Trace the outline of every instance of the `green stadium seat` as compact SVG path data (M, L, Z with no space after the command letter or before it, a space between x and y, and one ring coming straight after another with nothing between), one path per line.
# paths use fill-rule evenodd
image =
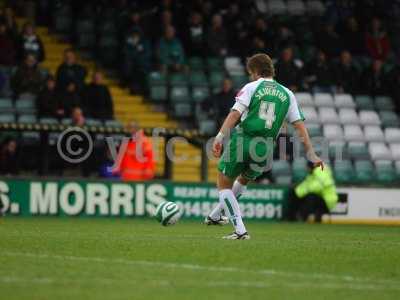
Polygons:
M59 33L70 33L73 21L73 17L72 16L70 7L66 5L64 5L58 9L55 13L53 17L55 31Z
M183 102L179 103L175 103L173 106L173 115L177 118L188 118L192 116L192 106L190 103L186 103Z
M395 170L391 161L387 161L383 160L385 161L375 161L376 174L376 178L379 183L384 184L392 184L396 181L397 177Z
M210 95L209 90L207 87L194 87L192 93L192 99L196 102L201 102L206 99Z
M223 59L215 57L209 57L205 60L207 61L207 66L210 71L223 71L224 69L224 63Z
M61 124L64 125L71 125L72 123L72 119L70 118L64 118L61 120Z
M189 79L191 86L196 87L200 86L205 87L203 86L208 87L208 80L204 72L191 72L190 75L190 79Z
M275 183L280 185L284 185L286 186L291 184L292 182L292 176L288 175L283 175L281 176L276 176L274 179Z
M35 103L33 99L25 98L27 99L18 99L15 104L16 110L19 113L32 113L36 112Z
M99 32L103 35L115 35L118 33L118 29L116 24L113 19L114 18L111 18L107 20L103 20L99 25Z
M322 130L320 125L318 124L307 124L307 128L310 136L313 137L318 137L322 136Z
M188 81L188 77L186 74L180 73L174 73L169 76L169 82L171 86L187 86L189 82Z
M368 159L371 157L370 156L367 145L365 143L361 142L349 142L347 149L349 155L351 159L358 160L363 160Z
M13 103L12 99L4 98L0 98L0 110L2 113L13 112L14 110Z
M380 111L379 114L380 118L382 122L382 126L385 127L399 127L400 125L400 120L398 116L395 112L391 111Z
M205 64L202 58L200 57L189 57L188 62L189 67L191 71L196 71L205 69Z
M15 115L11 113L6 113L8 114L1 113L0 116L0 123L14 123L16 121L15 116Z
M373 101L371 97L367 95L356 95L354 98L356 105L359 110L369 110L374 109L374 105Z
M39 122L41 123L39 124L51 124L49 125L57 124L59 123L57 119L56 118L52 118L44 117L45 118L40 118Z
M35 115L29 114L23 114L25 115L20 115L18 118L18 123L28 123L32 124L37 122L37 117Z
M355 172L355 181L359 183L366 183L373 182L373 181L375 177L375 172L374 167L372 162L368 160L358 160L354 162Z
M215 134L216 130L216 122L213 120L203 120L199 122L199 131L203 134L211 136Z
M165 75L163 73L159 72L151 72L148 76L147 80L150 87L154 85L165 85L167 84L167 80Z
M85 121L85 125L90 126L101 126L103 125L102 121L97 119L87 118Z
M168 91L167 86L163 85L153 85L151 86L150 87L150 97L152 101L157 102L163 102L167 101L168 97Z
M189 90L187 86L175 86L171 88L170 94L170 98L171 102L181 102L190 101L190 99Z
M297 183L302 181L303 180L304 180L308 173L307 166L307 161L304 159L295 159L292 164L292 168L293 182Z
M288 161L284 160L277 160L273 162L272 169L272 174L274 177L281 176L287 176L291 175L291 167Z
M384 96L378 96L376 97L375 98L375 105L376 109L381 110L379 111L385 110L389 111L394 109L394 105L392 100L390 97Z
M328 147L329 157L332 159L345 159L349 157L347 150L346 143L341 141L333 141L329 143Z
M346 184L351 183L354 181L354 170L351 161L347 160L336 160L334 163L334 170L335 178L338 183Z

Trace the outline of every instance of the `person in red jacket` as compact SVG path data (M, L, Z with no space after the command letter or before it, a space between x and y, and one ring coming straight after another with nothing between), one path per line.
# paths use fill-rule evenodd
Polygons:
M366 45L367 51L370 57L375 60L386 60L390 52L390 43L389 38L386 32L382 27L380 19L374 18L371 23L371 30L366 33Z
M128 128L131 133L131 137L119 163L113 173L119 173L123 181L139 181L154 179L155 169L155 163L153 155L153 149L151 140L144 134L143 130L139 129L135 121L128 124Z

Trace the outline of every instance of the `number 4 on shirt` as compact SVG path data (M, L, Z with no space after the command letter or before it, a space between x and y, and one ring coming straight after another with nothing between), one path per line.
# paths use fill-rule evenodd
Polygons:
M270 129L272 128L273 123L275 120L275 103L262 101L260 105L259 114L259 118L263 120L265 120L265 128Z

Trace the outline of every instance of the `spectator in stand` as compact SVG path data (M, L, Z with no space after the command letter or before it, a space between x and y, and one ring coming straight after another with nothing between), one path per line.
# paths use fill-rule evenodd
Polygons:
M86 115L93 118L105 120L113 119L113 102L109 90L107 86L103 84L103 76L100 71L96 71L93 75L92 82L85 88L83 98L82 107Z
M134 31L141 32L143 33L144 31L144 27L143 27L140 13L136 11L133 11L130 15L129 19L124 29L125 30L127 30L123 33L128 34Z
M64 51L64 61L58 68L56 76L58 89L62 92L66 91L67 87L71 82L74 83L77 89L81 91L84 86L84 82L87 72L85 68L81 65L77 63L75 51L69 48Z
M20 58L24 57L28 54L33 54L36 58L39 63L45 59L45 53L43 45L40 37L36 34L34 25L30 21L24 24L20 39L19 38L18 55Z
M131 133L131 139L127 145L122 158L116 163L116 167L113 171L114 174L120 174L123 181L140 181L153 179L155 174L155 163L153 155L153 149L151 141L138 126L134 121L128 124L128 129Z
M254 28L252 32L253 36L257 37L266 43L270 43L273 38L271 31L263 17L258 17L255 22L255 24Z
M80 127L84 126L86 121L82 110L80 107L73 107L71 111L71 123L73 126L77 126Z
M0 16L6 25L8 33L14 38L16 38L18 35L18 27L13 9L10 7L5 7L4 9L0 11Z
M385 77L383 69L383 62L380 60L375 60L372 64L372 66L368 68L364 71L362 75L360 84L363 88L363 91L369 94L374 95L384 95L388 94L388 87L385 83Z
M5 175L17 175L19 170L18 165L18 154L17 149L18 149L16 140L10 137L7 137L3 142L0 147L0 174Z
M354 57L360 57L364 55L365 55L365 39L363 34L360 30L358 21L353 17L352 17L347 20L345 29L342 36L342 43L349 51Z
M143 93L146 85L145 79L147 74L150 69L151 65L151 46L148 40L146 40L140 31L136 27L127 38L125 42L124 49L123 72L125 81L134 93Z
M60 119L65 116L64 111L59 102L59 94L56 88L56 82L54 76L49 76L46 81L46 85L40 92L37 99L38 113L39 117L48 117Z
M269 48L268 50L265 44L265 41L258 36L255 36L252 41L251 47L249 50L248 56L250 56L257 53L269 53Z
M16 52L14 40L7 30L7 28L6 23L2 22L1 24L0 22L0 65L3 66L10 67L14 65L15 65L15 57Z
M201 56L201 57L205 55L205 46L204 42L205 38L205 34L202 15L198 12L193 12L190 17L188 26L187 31L185 35L185 41L187 52L192 56Z
M338 34L336 33L334 25L329 23L324 25L322 31L320 31L317 35L317 47L326 53L327 57L330 59L338 56L341 50L341 40Z
M290 47L286 47L281 53L281 57L277 62L275 67L276 73L275 77L278 82L286 86L290 89L294 91L298 91L300 87L301 79L301 70L299 65L294 61L293 56L293 49Z
M315 59L310 62L306 67L305 74L306 72L305 80L304 80L307 85L310 86L313 93L334 93L334 78L333 71L330 65L327 61L326 54L321 50L319 50Z
M203 110L207 110L210 116L209 117L213 119L216 119L218 123L218 127L222 124L226 116L229 112L234 103L235 95L235 91L234 91L232 82L228 77L223 80L222 90L215 94L210 97L203 102L202 105Z
M13 91L15 97L18 97L20 94L25 93L37 94L41 87L43 80L42 75L37 65L37 62L35 56L29 53L25 58L23 64L18 67L11 79L11 87Z
M341 93L354 93L358 91L359 78L359 74L358 70L353 63L352 56L350 52L346 50L341 52L339 63L335 65L334 72L336 87L336 92Z
M179 39L175 35L175 28L171 26L166 27L164 37L161 38L159 44L158 52L162 70L165 71L170 70L174 71L178 71L182 70L184 61L184 53L182 45Z
M66 91L64 92L60 92L60 108L64 111L64 115L66 116L70 116L74 108L79 107L80 109L81 105L81 100L80 93L77 89L77 87L75 83L74 82L70 82L67 86Z
M368 54L372 59L385 61L387 59L390 52L390 42L388 36L386 32L382 26L380 19L376 18L373 18L371 24L370 30L366 34L366 46Z
M295 36L293 32L288 27L284 26L280 26L277 32L276 36L273 41L274 47L274 51L273 56L278 56L282 49L289 47L289 45L293 45L295 42Z
M216 13L212 18L212 23L210 28L207 34L207 46L209 51L209 55L214 56L226 56L228 51L227 46L228 48L228 38L227 33L224 27L223 22L222 16Z

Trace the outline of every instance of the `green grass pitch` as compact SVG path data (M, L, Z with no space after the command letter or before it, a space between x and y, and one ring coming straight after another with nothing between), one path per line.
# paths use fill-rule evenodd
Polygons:
M400 299L400 227L295 224L248 222L248 229L253 238L248 241L223 241L219 237L231 231L231 227L207 227L195 221L182 221L173 227L161 227L155 220L145 219L32 218L9 217L0 219L0 299L58 299L273 299Z

